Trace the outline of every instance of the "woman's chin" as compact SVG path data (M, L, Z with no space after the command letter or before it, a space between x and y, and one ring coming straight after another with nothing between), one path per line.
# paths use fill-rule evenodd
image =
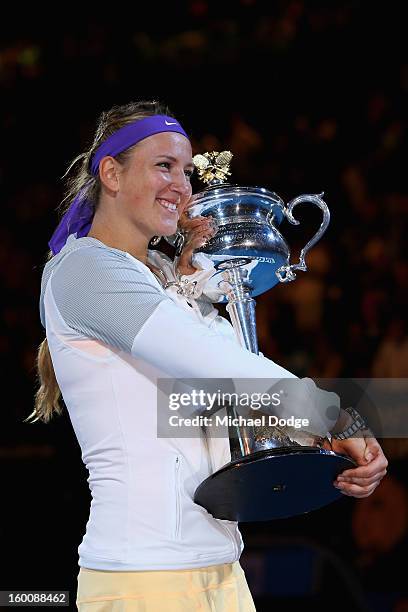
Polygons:
M173 222L175 223L170 223L162 224L160 231L157 232L157 235L166 236L170 236L176 233L177 231L177 221Z

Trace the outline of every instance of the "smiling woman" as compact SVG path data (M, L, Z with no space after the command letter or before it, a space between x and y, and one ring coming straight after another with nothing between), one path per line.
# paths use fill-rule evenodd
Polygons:
M69 234L74 233L79 237L88 235L92 224L98 223L103 228L107 216L112 220L112 209L107 203L115 202L120 214L125 215L119 203L127 202L128 193L123 190L134 189L136 201L132 208L137 207L144 189L148 189L147 195L151 196L154 189L156 197L160 197L165 190L178 191L177 195L172 193L169 203L181 202L181 194L188 198L191 194L188 178L192 173L191 146L186 133L177 121L169 121L168 109L155 102L142 102L114 108L101 115L93 144L89 150L74 159L65 176L69 176L71 171L81 162L77 174L68 180L68 191L63 203L68 203L68 208L50 242L50 247L53 255L57 254L64 245ZM183 179L177 178L176 184L172 184L181 164ZM115 211L114 221L119 212ZM143 147L145 151L137 152Z
M190 176L193 170L191 147L189 140L183 134L174 132L163 132L147 137L135 145L124 163L120 163L111 156L105 156L99 164L99 176L102 186L101 197L88 236L95 237L109 246L119 248L146 262L148 244L154 235L170 235L176 233L180 208L184 209L191 196Z
M69 170L77 169L76 175L70 179L67 197L68 207L49 243L52 251L42 275L40 316L47 335L39 350L38 365L40 384L32 418L47 421L60 410L61 391L88 470L92 501L86 532L79 549L78 604L79 611L164 610L178 612L200 609L204 612L253 612L254 606L239 560L243 545L237 523L216 519L193 501L195 487L231 459L228 438L178 438L158 436L157 383L160 378L220 379L225 378L294 378L292 374L264 356L251 353L239 345L229 322L221 317L203 292L207 278L214 272L203 259L191 259L191 249L184 252L184 265L148 248L153 236L174 234L191 200L190 178L192 171L191 145L184 129L168 110L151 101L114 108L101 116L92 148L75 159ZM214 232L207 220L195 218L190 245L204 240ZM381 465L375 474L362 474L375 489ZM366 483L355 484L357 494L365 491Z
M192 153L188 135L167 108L154 102L141 102L113 108L101 116L92 147L73 161L67 174L77 173L68 181L67 208L49 243L51 252L43 273L41 292L41 319L47 335L39 350L38 365L40 384L32 417L48 421L60 408L61 390L87 467L93 500L85 535L79 549L78 610L125 610L163 609L163 597L168 601L167 610L190 610L200 606L204 610L255 610L238 558L242 547L237 524L223 525L194 504L187 483L193 478L199 482L209 475L212 460L205 446L198 440L175 444L173 440L156 439L156 379L161 376L215 375L203 366L228 338L226 359L241 359L242 374L247 361L254 367L253 358L236 344L233 330L196 288L208 277L208 270L194 268L190 260L177 262L194 274L185 278L175 262L148 247L152 237L174 234L191 197ZM196 220L193 237L202 241L213 235L207 219ZM195 291L185 292L186 281ZM224 440L218 454L225 451ZM268 370L276 372L271 361Z

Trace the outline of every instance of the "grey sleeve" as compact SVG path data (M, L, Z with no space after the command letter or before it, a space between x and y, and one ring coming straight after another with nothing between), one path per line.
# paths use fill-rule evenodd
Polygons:
M135 337L160 303L170 299L141 271L125 256L96 247L78 249L65 257L54 272L50 281L53 295L58 309L66 324L83 335L97 339L114 347L130 352Z

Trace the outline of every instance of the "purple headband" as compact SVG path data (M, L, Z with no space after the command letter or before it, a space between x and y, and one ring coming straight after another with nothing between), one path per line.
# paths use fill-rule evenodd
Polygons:
M149 136L164 132L176 132L188 137L181 125L174 118L162 115L154 115L126 125L115 132L101 144L95 152L91 164L92 175L97 176L100 162L106 156L114 157ZM93 208L86 196L87 188L85 187L79 192L62 218L48 243L53 255L57 254L64 246L69 235L75 233L79 238L87 235L92 224Z

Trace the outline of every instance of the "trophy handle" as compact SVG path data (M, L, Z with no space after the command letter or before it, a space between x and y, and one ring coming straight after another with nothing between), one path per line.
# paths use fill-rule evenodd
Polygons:
M293 217L292 211L300 202L310 202L317 205L323 212L323 219L321 225L316 233L300 252L299 261L297 264L293 264L282 266L275 272L280 282L284 283L294 280L296 276L295 270L307 271L307 267L305 261L305 257L310 248L317 243L326 230L330 221L330 212L326 204L322 199L323 193L316 195L311 194L299 196L290 201L286 208L284 208L284 212L289 222L295 225L299 225L300 222Z

